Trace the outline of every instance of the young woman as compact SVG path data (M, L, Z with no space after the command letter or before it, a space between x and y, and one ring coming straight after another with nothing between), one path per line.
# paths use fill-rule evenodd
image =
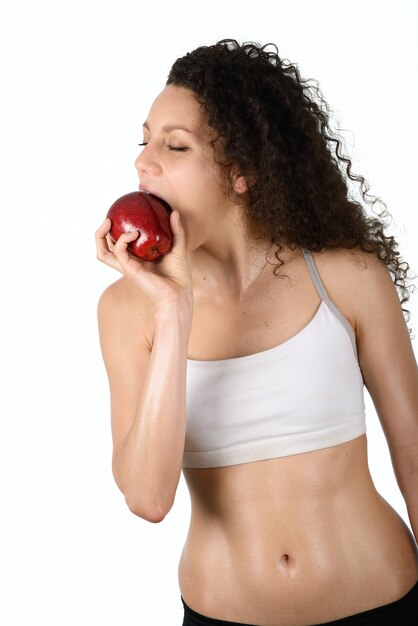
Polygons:
M331 141L340 145L329 128L329 110L318 88L316 100L296 67L281 60L276 46L226 40L195 50L174 62L165 87L153 103L144 126L143 148L136 161L141 190L156 194L172 206L173 249L154 263L141 261L127 253L127 246L139 233L128 233L112 244L109 219L96 232L98 258L124 275L104 291L98 306L100 341L110 384L114 477L131 511L150 522L161 522L172 507L182 470L190 492L192 509L190 528L178 567L185 626L213 625L304 626L318 624L393 625L418 624L418 565L416 539L418 535L418 372L402 304L408 300L407 264L400 262L395 239L384 234L385 222L369 215L350 195L341 162L346 163L350 180L365 180L350 173L351 160L331 153ZM371 395L387 439L398 484L404 497L415 538L399 515L376 491L368 468L363 386Z

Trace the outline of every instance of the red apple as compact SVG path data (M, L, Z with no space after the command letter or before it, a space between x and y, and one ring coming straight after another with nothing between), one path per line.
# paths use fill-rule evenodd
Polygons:
M135 191L122 196L114 202L107 213L107 217L111 219L110 236L115 243L122 234L136 230L140 231L138 238L128 244L127 248L134 256L147 261L154 261L171 250L172 242L172 234L170 226L169 216L172 210L168 203L154 195L140 191Z

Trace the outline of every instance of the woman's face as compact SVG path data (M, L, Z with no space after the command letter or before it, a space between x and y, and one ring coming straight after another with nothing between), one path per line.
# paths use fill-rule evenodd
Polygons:
M220 168L215 164L213 150L210 140L214 138L214 132L202 117L199 105L190 89L168 85L158 96L152 105L143 129L143 141L146 145L142 149L135 162L140 182L140 188L153 193L168 202L172 208L179 211L187 233L195 240L193 244L198 244L197 240L211 234L212 229L220 226L220 221L224 218L231 203L221 182ZM197 237L199 231L201 236Z

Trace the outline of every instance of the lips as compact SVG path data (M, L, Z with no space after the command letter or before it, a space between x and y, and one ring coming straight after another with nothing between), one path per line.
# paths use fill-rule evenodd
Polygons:
M148 187L145 184L144 186L141 182L138 187L140 192L144 192L144 193L152 195L164 205L166 209L168 214L172 214L173 209L169 203L163 198L158 194L153 191Z
M140 192L145 192L143 193L151 194L157 198L162 201L167 202L164 198L145 185L141 183L138 188Z

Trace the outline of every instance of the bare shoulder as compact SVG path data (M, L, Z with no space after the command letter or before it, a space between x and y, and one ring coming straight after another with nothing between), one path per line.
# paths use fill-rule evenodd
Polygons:
M360 249L349 249L339 248L332 250L325 250L318 253L312 253L318 270L322 270L332 283L341 283L342 278L349 281L348 285L350 288L357 284L361 287L364 282L372 281L381 279L385 276L390 278L388 271L384 263L373 253L367 253Z
M337 306L345 307L355 322L359 363L365 385L372 399L383 428L393 459L398 469L416 462L416 452L418 445L418 369L409 332L396 286L387 265L374 254L369 254L362 251L338 251L315 254L314 258L331 299L340 300Z
M152 324L153 314L151 304L147 296L135 285L134 286L130 280L123 276L112 283L104 290L99 299L97 307L98 321L101 334L105 334L107 329L123 328L125 332L130 333L134 329L141 328L145 341L151 350L151 344Z
M378 310L391 308L395 315L401 313L401 307L396 288L386 265L373 253L367 253L360 249L340 249L328 250L313 254L314 260L329 297L349 320L357 333L372 323L372 319Z

